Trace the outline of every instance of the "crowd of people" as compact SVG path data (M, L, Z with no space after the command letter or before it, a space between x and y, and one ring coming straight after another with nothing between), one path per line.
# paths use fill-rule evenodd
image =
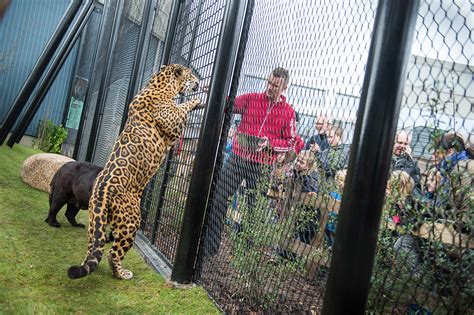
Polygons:
M265 92L244 94L235 98L234 113L240 114L240 123L232 128L233 136L227 147L227 155L218 176L215 192L205 224L205 231L208 238L206 253L212 255L217 254L230 199L244 182L250 206L255 202L255 186L262 176L267 176L268 189L265 193L275 220L282 220L301 200L302 196L325 194L336 200L341 199L349 156L350 144L343 143L344 131L339 125L333 125L330 116L321 115L315 120L314 133L306 142L296 133L297 114L283 94L288 89L289 73L285 68L275 68L268 77ZM443 218L457 222L460 231L470 233L469 223L472 218L472 210L469 206L469 193L472 199L472 181L474 169L474 153L458 133L447 133L436 139L433 154L433 165L423 176L417 163L411 155L410 134L403 129L396 133L392 154L390 179L387 184L387 202L384 220L390 220L394 233L394 251L407 258L414 273L418 273L417 266L422 257L417 249L419 239L404 226L410 226L424 218L436 219ZM325 233L325 246L332 246L336 233L337 213L330 212L323 231L318 231L318 221L321 217L321 209L308 206L306 211L313 213L304 225L295 227L294 237L309 245L312 239L318 232ZM452 174L461 174L458 178Z

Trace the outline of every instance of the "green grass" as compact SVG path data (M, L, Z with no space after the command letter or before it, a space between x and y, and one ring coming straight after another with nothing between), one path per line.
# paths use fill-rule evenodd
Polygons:
M70 227L64 216L64 209L58 214L58 220L62 225L60 229L49 227L44 221L48 211L48 194L31 188L22 182L19 175L22 162L30 155L40 151L16 145L12 150L4 145L0 150L0 314L63 314L67 313L80 314L213 314L219 312L202 288L178 289L172 287L144 261L133 248L124 259L124 266L134 272L134 279L127 281L113 279L107 262L103 260L98 269L88 277L74 281L67 278L66 270L70 265L79 263L85 258L87 237L85 229ZM81 210L77 221L87 223L87 212Z

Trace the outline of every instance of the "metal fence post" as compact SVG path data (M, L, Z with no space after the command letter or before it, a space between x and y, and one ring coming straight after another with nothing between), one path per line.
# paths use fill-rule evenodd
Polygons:
M133 99L138 89L137 84L137 80L139 73L140 64L142 60L143 52L146 49L142 49L143 45L144 47L145 38L147 34L150 15L154 12L150 12L152 3L152 0L146 0L145 2L144 11L141 28L138 41L131 73L130 78L129 87L127 92L126 103L123 114L120 130L123 129L128 117L128 113L129 105Z
M171 17L167 29L167 35L162 57L161 61L161 65L169 63L171 55L172 47L175 36L182 5L182 0L174 1L171 11ZM160 187L157 208L153 223L152 235L151 239L152 245L156 241L157 231L159 222L161 215L161 211L164 201L165 191L169 178L169 171L171 166L171 162L173 151L172 147L166 156L163 176ZM151 204L148 197L150 192L154 190L156 184L156 180L151 183L150 189L146 190L145 197L145 208L149 208Z
M247 1L232 0L227 3L225 11L220 40L218 46L215 66L214 66L208 102L202 127L200 133L196 155L186 203L183 221L172 273L171 279L180 283L188 283L192 280L200 235L214 170L224 114L224 108L232 77L233 68L240 35L240 28L244 19Z
M173 41L175 36L182 5L183 0L173 1L173 6L171 10L171 19L168 26L166 34L168 34L165 44L161 61L161 64L169 63L172 49Z
M90 80L88 86L86 95L84 101L84 107L81 116L73 153L72 158L77 160L81 143L86 120L87 113L89 109L89 101L93 92L93 88L95 80L94 72L97 67L97 57L100 43L104 35L104 26L106 19L106 10L110 8L103 5L100 10L100 14L101 14L98 31L98 35L95 42L94 48L94 52L92 57L91 66L89 73ZM100 8L96 7L97 11Z
M91 128L89 141L85 158L85 161L92 162L99 130L100 119L107 93L107 85L109 81L114 52L120 25L120 17L122 13L124 5L124 1L120 1L115 4L115 8L113 24L111 29L112 33L109 39L106 55L106 65L100 84L95 111Z
M24 107L27 103L28 99L45 70L50 60L53 56L68 28L72 22L81 5L84 0L74 0L69 6L62 18L53 34L42 52L28 77L22 87L10 109L3 121L0 131L0 145L2 145L11 129L15 123L17 118L21 113Z
M419 6L419 0L390 0L379 2L375 22L363 86L348 170L337 228L337 233L323 307L323 314L364 314L367 301L381 214L383 205L392 149L406 74L407 64L409 60Z
M52 60L51 65L44 77L39 84L38 89L35 93L33 98L28 106L19 120L17 125L14 129L7 143L8 147L13 147L14 144L20 141L31 121L34 117L48 91L69 55L93 11L94 9L93 1L89 0L85 5L73 25L70 32L65 39L63 44L59 50L58 55Z

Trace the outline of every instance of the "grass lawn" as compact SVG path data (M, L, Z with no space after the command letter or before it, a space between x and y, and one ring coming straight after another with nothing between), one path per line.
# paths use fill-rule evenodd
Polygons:
M84 314L176 314L211 314L219 312L202 288L176 289L167 284L162 277L146 264L133 248L124 259L124 266L134 272L134 279L127 281L113 279L105 257L97 270L89 276L78 280L70 280L67 276L66 271L70 265L79 263L85 258L87 237L85 229L71 227L64 216L64 208L58 215L58 221L62 224L61 228L50 228L44 221L48 211L48 194L31 188L23 183L19 175L22 162L30 155L40 151L16 145L12 150L5 145L0 148L0 238L1 242L0 257L0 314L63 314L67 313ZM87 212L81 210L77 221L87 223Z

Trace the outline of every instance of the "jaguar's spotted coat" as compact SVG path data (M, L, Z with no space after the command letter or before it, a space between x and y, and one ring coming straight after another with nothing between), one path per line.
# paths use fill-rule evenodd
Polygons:
M122 268L121 262L127 251L131 248L140 223L140 200L145 186L157 171L171 145L179 138L185 123L188 112L200 104L200 100L195 98L181 105L176 105L175 98L179 94L197 90L198 80L187 67L175 64L163 66L158 74L155 74L146 86L133 100L129 107L128 119L124 128L117 140L107 163L96 179L89 205L88 253L84 262L79 266L71 266L68 271L68 276L72 279L84 277L96 269L102 257L106 236L105 232L106 226L110 225L115 239L108 256L109 264L115 277L121 279L130 279L134 276L131 271Z

